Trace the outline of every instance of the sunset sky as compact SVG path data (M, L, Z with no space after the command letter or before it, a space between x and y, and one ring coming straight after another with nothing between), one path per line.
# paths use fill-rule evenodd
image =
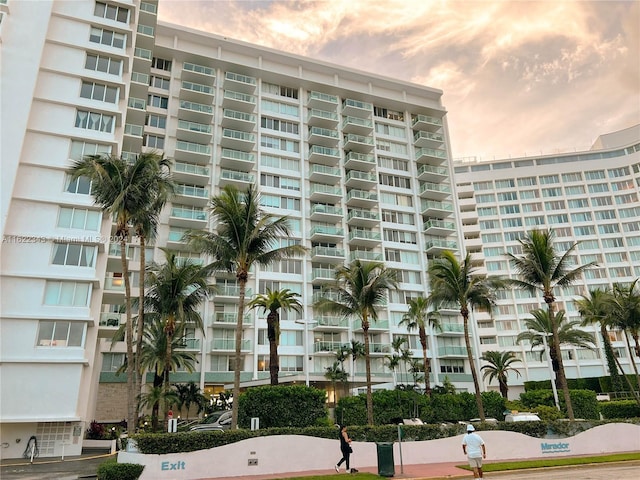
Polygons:
M597 135L640 124L640 1L533 1L357 0L295 1L201 0L161 0L158 19L224 36L443 90L443 101L448 113L453 158L476 156L485 160L588 149Z

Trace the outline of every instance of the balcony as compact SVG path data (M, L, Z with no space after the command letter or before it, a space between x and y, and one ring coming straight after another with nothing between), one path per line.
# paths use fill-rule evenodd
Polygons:
M367 250L354 250L350 252L349 257L350 261L358 260L363 263L370 262L383 262L383 255L379 252L375 252Z
M351 151L345 157L345 168L351 170L370 171L375 168L376 163L375 158L373 154L365 154Z
M335 268L312 268L311 275L311 281L313 285L319 285L333 281L335 278Z
M318 127L335 129L339 123L339 119L338 114L334 111L329 111L313 108L308 110L307 123L311 126L316 126Z
M311 145L309 149L308 156L307 158L310 162L320 164L331 166L335 166L339 163L340 159L340 151L336 148L332 148L326 147L319 145Z
M234 185L239 188L240 191L244 191L251 185L255 182L255 176L252 174L240 171L222 169L220 173L219 186Z
M441 323L441 327L440 334L447 336L455 336L464 335L464 327L462 324L446 323Z
M417 148L415 152L416 156L416 160L418 163L427 164L440 165L446 161L447 157L445 150L438 150L430 148Z
M185 204L203 206L207 204L209 200L209 194L208 189L199 186L191 185L177 184L175 190L175 200Z
M182 79L187 80L198 82L213 86L215 82L215 71L213 68L189 62L183 62L182 76L181 74Z
M343 344L341 342L325 341L318 341L313 344L313 349L314 353L329 353L333 355L336 351L340 350Z
M348 319L341 317L325 315L316 316L312 319L316 322L316 329L326 331L336 329L343 329L348 328L349 324Z
M451 186L447 184L440 184L436 183L426 182L420 184L419 192L420 198L425 198L439 200L443 200L451 196L452 191Z
M347 217L347 223L351 226L372 227L378 225L380 222L380 216L378 212L370 210L356 209L349 209Z
M312 297L312 302L315 303L323 299L329 299L334 301L338 301L339 297L337 293L329 289L322 289L318 290L314 290Z
M187 182L202 185L208 184L210 172L208 167L182 162L176 161L173 166L172 174L174 179L179 182Z
M381 233L370 229L363 229L359 228L357 229L352 229L349 233L349 245L354 246L373 247L378 246L381 242Z
M221 352L221 351L230 352L235 352L235 346L236 344L235 339L212 339L210 345L210 351ZM250 352L252 343L250 339L243 339L241 342L241 351L246 352Z
M255 78L250 76L240 74L232 72L225 72L225 78L224 83L225 87L228 87L239 92L248 93L254 93L256 89L257 83Z
M437 255L441 253L446 250L451 251L457 251L458 249L457 242L452 240L447 240L439 238L431 237L426 239L425 244L425 250L427 254L432 255Z
M209 164L211 160L211 147L210 145L191 142L181 140L177 140L176 143L175 154L175 158L201 164Z
M327 166L326 165L310 164L309 167L309 180L316 182L320 181L329 184L334 185L340 181L341 177L341 172L340 168Z
M423 131L419 131L414 134L414 145L417 147L428 147L437 149L442 147L444 143L444 137L442 134Z
M311 241L320 242L324 241L331 242L337 242L343 240L344 236L344 229L334 226L316 225L311 228L309 236Z
M180 100L178 114L180 119L205 123L211 123L213 116L213 106L200 103L183 100Z
M343 191L339 186L335 186L320 184L313 183L310 185L309 196L310 200L316 202L326 203L330 203L339 202L342 198Z
M373 130L373 121L367 118L363 118L348 116L343 118L342 129L344 133L347 133L359 135L370 135Z
M333 247L326 247L316 246L311 249L311 258L313 262L332 263L341 263L344 261L345 253L344 249L337 248Z
M419 181L429 181L433 182L438 183L445 181L449 177L449 173L447 167L428 165L421 165L418 169L417 173Z
M187 230L186 228L174 227L170 227L167 242L167 247L172 249L181 250L187 250L187 243L184 237Z
M170 213L169 224L181 227L190 228L196 228L198 229L206 227L207 219L207 213L200 208L187 208L176 206L172 206Z
M371 116L373 108L371 103L368 103L356 100L350 99L344 99L342 107L342 113L347 116L353 116L363 118L368 118Z
M438 355L440 358L451 357L460 357L467 358L467 352L465 347L461 346L438 346Z
M112 313L104 312L100 314L98 334L98 338L112 338L115 333L120 327L122 325L126 323L126 314L118 313Z
M226 148L237 149L245 151L249 151L255 148L256 135L255 134L242 131L223 128L221 141L221 145Z
M450 222L437 219L430 219L425 221L423 225L423 233L430 235L447 236L451 235L456 232L456 227L454 222Z
M202 103L207 104L213 103L214 95L214 87L198 83L187 81L182 81L179 95L182 100L202 102Z
M377 205L378 199L377 193L355 189L348 190L346 202L349 207L356 207L371 208Z
M385 331L389 329L389 319L379 319L374 321L370 321L369 331ZM363 332L361 320L357 319L353 320L352 328L354 332ZM377 343L377 345L389 345L387 344Z
M343 210L342 208L331 205L316 204L311 206L310 212L310 216L311 220L315 221L332 222L336 222L340 221L343 215Z
M254 130L256 125L256 116L249 113L224 108L221 123L223 127L237 129L250 132Z
M210 326L221 327L227 326L235 328L237 324L237 312L217 312L213 313L211 317ZM243 318L243 326L253 324L253 318L249 315L245 315Z
M315 91L310 91L307 103L308 107L320 109L331 110L335 111L338 104L338 97L334 95L324 93Z
M345 181L345 185L350 188L366 189L367 190L372 188L378 183L378 179L376 174L371 172L365 172L357 170L351 170L347 172Z
M370 350L370 354L375 355L385 355L391 353L391 345L387 343L383 343L371 342L369 345ZM372 321L371 326L375 325Z
M344 147L345 151L355 151L361 153L369 153L373 150L374 146L374 142L372 137L368 136L359 135L353 134L348 134L344 136Z
M257 101L255 96L244 93L229 90L225 90L223 96L223 108L231 108L250 113L254 111L256 106Z
M130 137L134 137L140 140L140 142L143 136L144 127L142 125L126 124L125 123L124 130L124 135Z
M412 118L412 128L415 130L434 132L438 131L442 128L443 124L442 120L431 116L423 115L417 115Z
M220 162L222 167L230 168L235 170L250 171L255 167L255 154L226 148L223 148L221 153Z
M120 292L124 293L125 289L124 277L106 277L104 281L104 291Z
M136 96L138 95L143 96L147 96L150 80L150 78L148 74L143 73L135 71L131 71L131 76L129 96Z
M339 142L339 133L335 130L319 127L311 127L308 132L307 141L311 144L317 145L321 145L327 147L336 147Z
M139 98L129 97L127 104L128 108L126 117L128 122L141 125L145 123L146 109L146 100Z
M423 216L441 218L445 218L453 214L453 207L452 203L448 202L444 202L428 200L421 200L421 212Z
M200 351L201 340L200 339L192 338L185 338L181 340L183 344L183 345L177 348L177 350L181 350Z
M240 292L240 287L235 285L223 284L219 285L216 285L215 292L215 297L216 301L229 301L237 303ZM252 290L248 287L245 292L245 299L252 296Z
M178 139L199 144L206 144L211 142L212 136L212 126L208 124L178 119L177 134Z

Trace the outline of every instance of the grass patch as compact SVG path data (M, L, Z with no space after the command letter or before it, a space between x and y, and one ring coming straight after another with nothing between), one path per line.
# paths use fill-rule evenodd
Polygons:
M317 475L313 476L295 477L291 477L281 480L329 480L336 479L334 480L349 478L349 479L356 478L359 480L379 480L383 478L376 474L365 472L347 475L343 474Z
M485 463L482 468L484 472L490 472L549 467L566 466L570 466L586 464L592 464L625 461L640 460L640 453L625 453L621 454L616 454L597 456L582 457L562 458L555 458L510 462L503 462ZM472 470L468 465L458 465L458 467L467 470Z

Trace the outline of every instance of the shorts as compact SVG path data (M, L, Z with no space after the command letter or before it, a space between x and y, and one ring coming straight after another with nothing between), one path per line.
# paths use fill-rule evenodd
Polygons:
M470 467L475 468L481 468L482 466L482 457L477 457L479 458L470 458L468 459Z

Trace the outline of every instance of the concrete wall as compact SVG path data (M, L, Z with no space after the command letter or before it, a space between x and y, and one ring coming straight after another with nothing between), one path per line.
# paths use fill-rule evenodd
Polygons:
M273 474L314 470L333 471L333 466L341 457L338 440L324 439L301 436L273 436L255 438L229 445L202 451L164 455L148 455L126 452L119 452L118 461L122 463L135 463L147 465L140 480L193 480L205 478ZM497 431L477 432L484 438L487 448L487 461L601 454L614 453L640 450L640 426L627 424L609 424L594 428L573 437L562 439L537 439L513 432ZM404 465L450 462L464 463L466 459L462 452L461 444L463 436L459 436L436 440L402 443L402 459ZM377 467L377 449L375 443L353 442L352 467ZM394 443L394 457L396 465L400 464L399 443Z

